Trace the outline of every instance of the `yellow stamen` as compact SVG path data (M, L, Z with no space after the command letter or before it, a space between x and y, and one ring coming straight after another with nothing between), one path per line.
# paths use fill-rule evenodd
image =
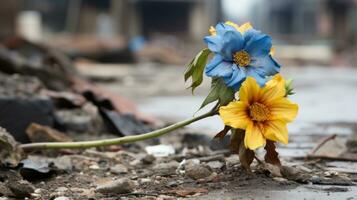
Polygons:
M250 112L250 116L252 120L260 122L263 121L267 120L269 118L270 112L269 108L263 104L256 102L254 102L249 108Z
M236 65L237 64L239 66L244 67L249 65L251 61L250 56L246 51L242 50L242 51L237 52L233 54L233 59Z

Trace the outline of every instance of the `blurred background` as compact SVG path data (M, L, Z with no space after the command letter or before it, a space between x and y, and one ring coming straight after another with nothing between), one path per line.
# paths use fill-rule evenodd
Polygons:
M255 28L270 34L274 39L274 43L277 47L277 58L285 64L307 64L356 66L357 26L357 0L272 0L268 1L260 0L176 0L172 1L162 0L62 0L15 0L0 5L2 16L0 20L1 29L0 34L5 35L17 33L30 40L44 42L63 49L73 57L85 57L102 62L132 62L135 58L130 54L140 52L138 59L142 58L172 64L187 64L187 58L204 46L202 40L209 27L220 21L230 20L240 24L250 21Z
M357 116L354 104L356 98L357 78L357 0L238 0L86 0L12 0L1 4L0 33L3 42L11 51L14 41L8 38L16 34L35 44L43 44L65 53L78 71L90 81L134 102L142 112L166 119L177 120L192 116L208 92L210 84L208 78L193 96L189 90L185 90L183 75L186 65L199 50L205 47L202 39L208 32L209 27L228 20L241 24L249 21L255 28L272 36L276 52L274 57L282 66L282 72L286 77L295 79L296 94L291 98L300 104L300 113L297 121L301 123L292 128L292 132L302 132L301 124L314 122L357 122ZM201 124L217 130L223 126L216 118L212 123ZM37 57L32 54L23 54L33 60L38 61Z

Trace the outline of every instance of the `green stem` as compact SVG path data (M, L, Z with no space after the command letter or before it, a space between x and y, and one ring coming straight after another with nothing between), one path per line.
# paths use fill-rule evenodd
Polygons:
M117 138L100 140L90 141L68 142L49 142L37 143L23 144L19 146L26 151L30 150L41 149L75 149L86 148L99 147L113 145L118 145L140 141L149 139L161 136L175 130L190 124L196 121L215 115L217 113L214 111L210 111L210 112L182 121L155 131L138 135L128 136Z

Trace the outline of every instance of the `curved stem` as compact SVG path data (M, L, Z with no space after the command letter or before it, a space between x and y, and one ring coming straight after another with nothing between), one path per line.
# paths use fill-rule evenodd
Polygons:
M37 143L23 144L19 147L26 151L30 150L39 149L71 149L88 148L106 146L113 145L117 145L136 142L161 136L179 128L183 127L192 123L199 120L215 115L217 113L214 111L210 111L210 112L176 123L158 130L153 131L151 132L138 135L128 136L117 138L100 140L90 141L68 142L49 142Z

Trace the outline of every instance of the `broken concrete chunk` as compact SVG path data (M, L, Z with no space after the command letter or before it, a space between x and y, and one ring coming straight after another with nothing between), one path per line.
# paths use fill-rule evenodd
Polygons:
M31 142L69 142L73 140L68 136L65 134L50 127L34 123L31 123L27 129L26 128L26 133L29 138Z
M86 133L97 134L102 131L106 129L104 122L99 113L98 108L93 105L94 104L87 102L89 103L86 103L82 106L78 108L72 109L63 109L55 111L55 115L58 122L63 128L69 131L73 131L81 133Z
M18 141L22 143L26 143L30 142L25 132L26 128L32 123L36 123L44 125L52 126L54 122L53 111L53 105L51 100L47 98L38 97L34 98L26 98L26 99L14 97L0 97L0 111L1 109L0 118L0 122L1 126L7 129L14 137Z

